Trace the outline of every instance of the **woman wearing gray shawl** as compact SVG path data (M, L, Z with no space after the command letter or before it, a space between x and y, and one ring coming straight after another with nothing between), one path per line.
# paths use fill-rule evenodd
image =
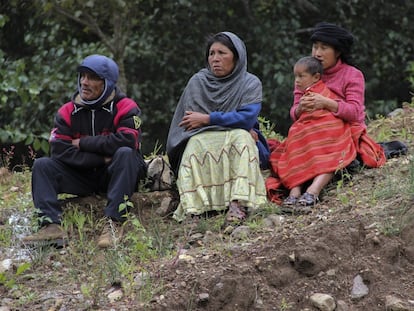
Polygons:
M245 219L247 211L254 209L267 202L266 193L260 166L266 167L268 154L266 141L258 130L257 118L260 112L262 97L262 85L257 77L247 72L247 56L245 44L234 34L229 32L221 32L210 38L207 43L206 56L206 67L191 77L179 100L170 128L167 141L167 153L172 166L177 174L177 185L180 196L180 203L173 217L180 222L188 215L200 215L210 211L228 211L226 221L240 223Z

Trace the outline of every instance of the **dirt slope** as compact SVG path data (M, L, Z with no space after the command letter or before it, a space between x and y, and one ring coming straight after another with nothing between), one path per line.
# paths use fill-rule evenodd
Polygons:
M135 204L141 223L159 240L171 240L171 252L161 258L125 264L133 272L125 274L134 285L127 287L123 282L108 284L101 274L114 257L118 264L126 261L121 252L105 252L90 248L97 233L86 227L84 240L78 235L73 239L77 244L62 250L39 252L34 256L31 268L16 279L18 287L7 287L0 281L0 310L92 310L245 311L255 310L304 311L322 310L355 311L414 310L414 163L412 158L414 126L414 113L412 108L406 107L393 117L373 122L369 125L369 134L380 140L402 140L409 146L408 154L388 161L384 167L377 169L363 169L353 175L351 179L342 179L328 187L323 194L321 203L308 215L285 215L275 206L250 217L244 226L225 233L220 227L221 215L195 222L179 224L169 217L160 217L157 212L164 195L154 195L151 200L141 198ZM316 306L312 299L315 292L329 295L325 303L333 302L333 306ZM154 222L165 224L168 230L161 232L152 231ZM1 211L0 224L5 228L10 211ZM0 248L0 259L3 263L9 254ZM5 275L11 279L16 272L17 263L13 271ZM99 202L91 202L85 205L97 205L100 211ZM118 298L113 299L112 293L118 293L122 290ZM357 284L357 277L363 282Z
M310 296L317 292L332 295L337 305L336 310L353 310L364 311L389 310L414 310L414 226L413 167L412 156L408 155L388 160L385 167L378 169L365 169L354 175L351 181L330 186L325 193L321 202L310 215L274 215L266 218L267 227L249 231L240 239L232 235L213 235L212 239L204 234L188 248L180 258L160 264L154 272L164 284L165 291L148 306L149 310L319 310L310 302ZM377 138L381 131L388 134L388 140L401 139L401 132L409 133L404 141L413 150L414 117L410 108L396 116L370 124L370 134ZM369 292L364 295L356 294L352 291L355 276L360 276ZM391 298L396 299L399 304L391 304Z

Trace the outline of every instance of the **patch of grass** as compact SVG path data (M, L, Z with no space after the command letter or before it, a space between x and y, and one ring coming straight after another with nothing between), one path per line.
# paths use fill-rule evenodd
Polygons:
M0 247L7 248L8 248L12 245L13 237L12 239L13 232L12 228L4 225L2 229L0 231Z
M249 228L250 229L254 231L254 230L258 230L258 229L262 228L263 224L263 218L255 218L253 219L247 219L247 221L245 223Z
M281 213L280 208L281 207L276 204L271 202L268 202L262 206L258 209L251 213L249 219L261 218L265 218L270 215L275 214L279 214Z
M414 197L414 163L411 156L406 157L401 157L397 160L407 165L403 166L398 166L399 170L398 171L395 165L384 166L384 178L378 182L372 190L372 198L378 202L387 202L387 200L392 200L393 207L384 209L387 216L383 219L380 230L385 236L392 236L399 235L407 224L411 223L412 219L410 216L414 217L410 212L412 209L412 201Z
M411 156L407 159L409 159L409 177L408 190L409 194L413 199L414 195L414 161L412 156Z
M380 230L384 236L396 236L400 234L402 228L399 222L392 216L390 216L385 219L381 225Z
M408 176L403 174L394 174L396 173L391 171L396 168L390 167L383 167L384 175L383 173L384 178L377 181L372 190L372 198L378 201L382 201L399 196L405 196L408 190L408 186L410 183Z
M12 173L10 172L2 174L0 172L0 210L9 210L12 206L15 212L23 212L27 207L32 206L32 201L30 183L31 175L29 171L23 172L16 172ZM0 169L4 171L4 168Z
M282 298L282 300L280 304L279 310L282 311L286 311L291 310L292 306L285 298Z
M23 288L21 288L22 293L17 301L18 305L23 306L32 306L32 303L38 299L38 294L32 290L28 288L24 288L22 285Z

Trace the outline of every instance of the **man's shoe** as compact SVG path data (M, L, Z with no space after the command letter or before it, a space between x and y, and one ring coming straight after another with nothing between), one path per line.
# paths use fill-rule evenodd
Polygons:
M99 248L107 248L115 245L122 239L123 235L123 228L122 223L117 222L110 220L109 220L105 225L100 236L99 236L97 244Z
M55 244L58 246L64 246L68 242L68 237L66 233L60 225L52 223L41 228L38 232L23 238L22 241L27 244Z

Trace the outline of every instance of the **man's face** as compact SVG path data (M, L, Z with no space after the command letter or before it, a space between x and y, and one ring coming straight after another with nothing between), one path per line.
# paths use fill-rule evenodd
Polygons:
M104 89L104 80L103 80L95 74L90 72L82 72L80 75L80 95L83 100L92 100L96 99L100 97Z

